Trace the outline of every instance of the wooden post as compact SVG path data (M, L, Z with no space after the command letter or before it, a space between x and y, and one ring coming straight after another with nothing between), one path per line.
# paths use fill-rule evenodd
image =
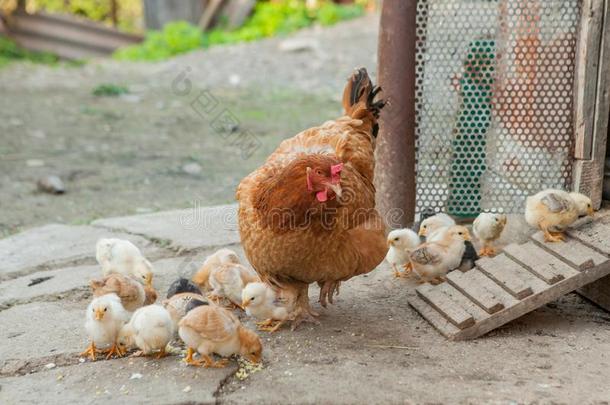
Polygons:
M382 89L381 96L389 102L382 112L380 122L380 132L377 140L375 181L377 189L377 205L389 228L404 227L414 222L416 185L415 180L415 86L416 72L415 68L416 38L416 0L384 0L382 5L378 55L378 82Z
M116 28L118 24L118 7L117 0L110 0L111 10L111 20L114 28L115 27Z
M575 160L573 170L573 189L590 197L596 209L600 207L602 198L603 177L608 131L608 122L610 106L610 19L609 0L592 0L585 3L591 3L587 15L591 21L596 23L585 30L580 29L581 35L589 35L598 38L597 54L589 54L587 58L596 58L598 63L592 63L586 60L577 59L576 63L584 66L576 68L577 72L586 72L586 68L595 69L593 72L583 73L588 80L597 82L595 94L587 96L587 100L581 100L585 107L574 105L575 110L590 110L589 116L591 130L588 135L592 139L588 141L591 145L591 154L589 160ZM586 43L588 39L580 37L579 44ZM577 94L580 89L576 89Z

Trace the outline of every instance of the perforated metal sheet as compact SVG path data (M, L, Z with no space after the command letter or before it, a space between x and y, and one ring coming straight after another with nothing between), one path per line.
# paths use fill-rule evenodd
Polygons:
M572 116L575 47L581 6L581 0L419 0L417 19L417 142L417 207L419 211L426 207L460 216L473 216L483 210L522 213L526 196L547 187L567 187L570 183L573 139Z

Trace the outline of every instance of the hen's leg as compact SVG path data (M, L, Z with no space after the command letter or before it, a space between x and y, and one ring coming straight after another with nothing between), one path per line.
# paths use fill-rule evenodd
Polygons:
M334 295L338 295L339 293L340 281L325 281L321 286L320 292L319 301L322 306L326 308L327 306L327 302L334 304L333 299Z
M292 323L291 329L294 331L302 322L310 322L316 324L320 323L314 318L320 315L310 307L308 293L308 284L304 287L300 288L297 296L295 313L295 317Z

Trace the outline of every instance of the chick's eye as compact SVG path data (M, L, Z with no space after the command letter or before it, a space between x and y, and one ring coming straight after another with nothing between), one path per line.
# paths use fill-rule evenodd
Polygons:
M423 225L423 228L426 229L427 227L427 225Z
M397 241L400 239L397 237L393 240Z
M254 301L255 299L255 297L253 297L252 296L251 301Z
M457 234L462 235L463 235L463 232L460 232Z
M107 312L107 308L104 308L104 312Z

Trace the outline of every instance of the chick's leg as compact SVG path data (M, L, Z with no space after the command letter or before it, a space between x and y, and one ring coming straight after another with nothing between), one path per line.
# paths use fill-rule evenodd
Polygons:
M205 363L201 361L193 359L193 355L195 352L192 348L188 347L187 350L187 354L184 360L185 363L189 365L199 367L203 365Z
M392 266L391 264L394 273L394 277L398 278L401 277L401 274L396 264L392 263Z
M266 320L261 322L256 322L257 328L260 330L262 330L262 328L271 326L273 324L273 320L270 318Z
M479 253L479 256L493 256L496 254L496 250L490 243L486 242L485 242L483 247Z
M562 232L550 232L549 227L544 220L539 223L539 228L543 231L544 235L544 240L547 242L551 242L551 243L564 241L564 236Z
M80 356L87 356L93 361L97 360L96 359L96 349L95 345L92 341L84 352L80 353L79 357Z
M410 276L413 270L413 265L410 261L404 265L404 271L405 272L401 273L401 277L405 277Z
M155 357L156 359L160 359L167 356L166 349L165 347L164 347L160 349L160 350Z
M278 321L273 327L272 324L266 327L262 327L258 330L265 331L272 333L276 332L284 323L284 321Z

